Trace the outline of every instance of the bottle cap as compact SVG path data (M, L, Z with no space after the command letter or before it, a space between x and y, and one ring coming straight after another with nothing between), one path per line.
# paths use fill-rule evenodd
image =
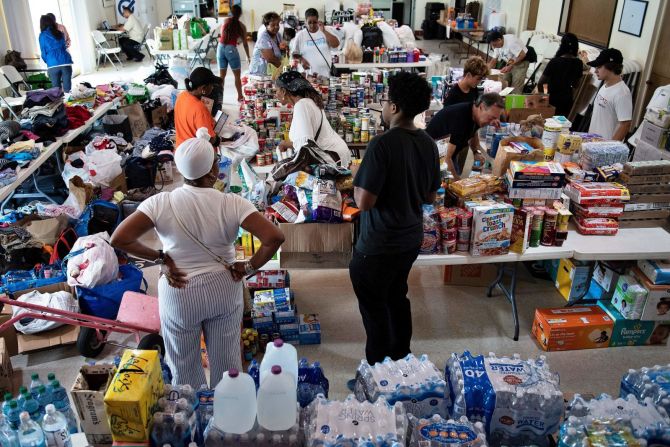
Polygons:
M277 375L281 373L282 371L282 370L281 366L277 365L273 365L275 366L272 366L271 371L272 374Z
M45 412L48 414L52 414L55 413L56 410L54 405L52 404L47 404L45 408Z
M27 391L27 388L24 386L20 386L19 389L19 394L22 394Z
M31 375L31 379L33 380L37 380L39 379L39 375L38 373L34 373Z
M26 393L25 396L25 400L32 400L33 398L33 397L30 393Z
M14 400L11 400L9 404L10 408L16 408L18 407L18 403Z
M56 388L60 387L60 382L58 380L54 380L53 382L52 380L52 387Z
M52 381L56 379L55 373L51 372L52 373L48 373L47 378L50 381Z
M7 401L11 401L13 396L12 395L11 393L5 393L4 396L4 400Z
M40 385L38 388L38 392L41 393L45 392L46 391L46 387L44 385Z
M228 370L228 373L229 377L234 378L238 377L239 375L239 370L235 369L236 368L232 368Z
M273 343L276 348L280 348L282 347L284 343L282 339L278 338L279 339L275 339Z
M24 411L20 413L20 420L26 422L29 420L30 420L30 416L28 412Z

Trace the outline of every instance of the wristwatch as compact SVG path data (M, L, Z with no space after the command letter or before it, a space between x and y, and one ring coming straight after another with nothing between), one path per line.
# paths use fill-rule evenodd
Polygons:
M256 272L256 270L252 265L250 261L246 261L245 263L244 261L245 275L250 275Z
M163 265L165 260L165 252L164 254L163 250L158 250L159 255L157 259L154 260L154 264L155 263L159 265Z

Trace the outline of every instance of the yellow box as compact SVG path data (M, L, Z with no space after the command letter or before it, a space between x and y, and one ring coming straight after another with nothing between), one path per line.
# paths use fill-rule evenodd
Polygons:
M148 350L126 350L119 364L119 368L111 382L105 395L104 402L113 440L117 442L144 442L149 440L149 429L153 414L156 409L158 400L163 394L163 380L158 351Z
M588 264L570 259L561 259L558 269L555 284L556 288L566 301L571 302L584 295L588 289L590 282L589 271L590 267Z

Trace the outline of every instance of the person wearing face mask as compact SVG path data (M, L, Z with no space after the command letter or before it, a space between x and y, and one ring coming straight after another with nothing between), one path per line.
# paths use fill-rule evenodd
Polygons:
M165 341L166 357L173 376L172 385L190 384L196 390L207 382L200 356L200 333L204 333L208 352L217 353L210 358L210 388L217 384L226 370L241 368L240 331L244 308L242 279L252 274L270 260L284 240L283 232L259 213L251 202L237 195L222 193L213 188L219 173L219 160L209 140L208 128L199 128L196 137L185 140L177 149L174 160L177 169L184 178L184 185L170 192L163 192L146 199L114 232L111 238L111 245L141 259L154 260L161 267L161 275L158 281L158 291L161 331ZM236 261L234 244L241 226L260 240L261 246L248 261ZM141 237L153 229L157 232L162 247L159 251L141 242Z
M477 130L482 127L488 125L499 126L499 120L502 113L505 109L504 99L496 93L482 94L474 103L462 103L446 107L439 111L429 122L426 131L435 141L443 139L449 136L449 141L446 158L449 170L453 174L455 179L459 179L462 173L467 155L466 149L469 145L474 155L474 159L481 164L485 161L479 141Z
M291 43L292 47L291 52L294 58L299 59L301 65L305 72L326 77L330 76L330 68L332 64L332 60L330 48L337 48L340 42L336 36L328 31L320 20L317 10L313 8L309 8L305 12L306 27L297 33L295 38Z
M281 141L279 148L283 149L291 147L299 148L305 145L308 140L312 140L324 151L337 154L337 158L342 166L347 168L351 161L350 151L344 140L333 130L323 110L324 105L322 97L302 75L295 71L288 71L280 75L275 83L277 90L277 98L284 105L293 105L293 116L289 133L290 141Z
M281 64L281 53L282 41L279 33L280 27L280 16L274 12L269 12L264 15L262 20L265 28L259 32L257 38L251 58L249 69L249 75L264 76L268 74L268 64L278 68Z
M211 144L217 147L219 139L214 130L215 122L210 112L202 100L203 96L207 96L211 94L215 84L222 85L224 81L219 77L215 76L212 71L204 67L197 67L191 73L189 77L185 80L186 90L178 95L174 110L174 116L176 135L176 147L178 147L187 139L195 137L196 131L202 127L206 128L209 132Z
M456 84L451 87L443 102L443 107L465 102L472 103L478 98L478 84L488 75L489 71L488 67L484 60L478 56L473 56L467 60L464 66L464 75Z

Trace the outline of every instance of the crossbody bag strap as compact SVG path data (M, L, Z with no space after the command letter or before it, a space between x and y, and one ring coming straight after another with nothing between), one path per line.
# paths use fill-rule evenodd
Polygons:
M168 202L176 221L184 233L197 245L206 253L212 257L216 262L225 266L225 267L229 267L229 265L222 257L218 255L213 252L207 247L188 230L176 212L174 207L172 203L171 194L168 194Z
M320 124L315 135L314 141L315 143L317 142L322 128L323 122L323 118L324 114L323 110L320 110L321 114L321 119Z
M308 30L306 30L315 47L326 63L330 71L331 67L331 63L328 62L328 61L324 55L318 47L318 46L313 38L311 34Z

